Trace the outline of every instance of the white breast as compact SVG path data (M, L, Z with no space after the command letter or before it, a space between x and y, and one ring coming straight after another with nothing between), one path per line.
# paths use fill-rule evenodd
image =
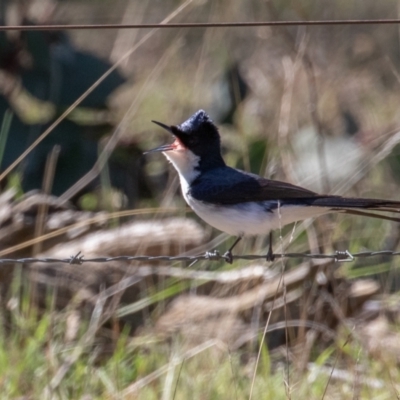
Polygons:
M267 212L268 206L272 202L253 202L243 203L239 206L216 206L196 200L185 194L186 201L199 217L215 228L234 236L243 236L264 235L268 233L272 230L278 229L290 223L325 214L331 211L327 208L304 206L286 206Z

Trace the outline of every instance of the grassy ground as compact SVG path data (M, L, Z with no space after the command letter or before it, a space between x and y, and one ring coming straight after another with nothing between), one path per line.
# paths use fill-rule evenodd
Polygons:
M285 350L269 352L265 345L256 364L256 352L245 348L233 352L221 342L210 340L195 346L188 345L183 338L175 337L170 343L166 343L153 336L144 335L133 338L123 331L117 337L110 329L102 328L99 336L94 337L91 330L96 322L93 314L91 321L79 320L79 327L74 326L74 315L71 310L62 312L49 309L39 315L31 308L26 293L18 304L18 297L10 297L2 316L4 323L0 337L0 383L2 399L24 398L29 399L49 398L72 399L223 399L284 399L288 398L309 399L340 399L367 398L392 399L398 397L400 376L395 360L370 354L363 347L352 332L338 333L335 343L314 354L307 369L302 371L299 367L300 352L293 349L287 349L290 359L289 364L285 359ZM258 340L254 344L254 351L260 345Z

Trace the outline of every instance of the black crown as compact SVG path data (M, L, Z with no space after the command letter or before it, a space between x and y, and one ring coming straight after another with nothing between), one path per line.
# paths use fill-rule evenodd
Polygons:
M179 129L188 134L194 132L198 130L204 125L213 123L211 119L208 115L204 110L200 110L195 113L187 120L181 124L179 125Z

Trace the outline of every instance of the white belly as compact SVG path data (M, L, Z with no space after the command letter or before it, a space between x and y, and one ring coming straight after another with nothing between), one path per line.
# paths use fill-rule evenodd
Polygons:
M267 202L242 203L240 207L232 206L216 206L193 199L189 196L185 195L186 201L196 214L206 222L217 229L234 236L249 236L266 234L273 230L278 229L290 223L325 214L331 211L327 208L316 207L308 206L286 206L269 211L266 210L271 202Z

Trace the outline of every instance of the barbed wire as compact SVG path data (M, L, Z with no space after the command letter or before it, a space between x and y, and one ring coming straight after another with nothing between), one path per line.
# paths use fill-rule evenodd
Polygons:
M217 251L212 252L207 252L202 255L186 256L148 256L144 255L134 256L123 256L105 257L85 258L80 252L73 256L66 258L0 258L0 264L20 263L21 264L46 263L62 263L74 265L81 265L85 263L104 263L118 261L162 261L173 262L178 261L195 262L204 260L213 261L230 261L230 257L226 255L222 255ZM399 256L400 252L388 250L372 251L366 251L355 253L351 253L347 250L343 251L337 251L332 254L293 253L276 254L272 254L272 259L295 258L318 259L330 259L336 262L351 262L358 258L362 258L382 256ZM231 260L267 260L269 256L265 255L233 255Z
M391 24L400 24L400 19L375 19L353 20L331 20L289 21L266 21L236 22L211 22L189 23L173 23L161 24L157 23L139 24L65 24L43 25L16 25L0 26L0 31L13 31L17 30L24 31L35 31L42 30L46 31L67 30L109 29L150 29L159 28L163 29L170 28L218 28L241 27L279 26L311 26L334 25L342 25Z

